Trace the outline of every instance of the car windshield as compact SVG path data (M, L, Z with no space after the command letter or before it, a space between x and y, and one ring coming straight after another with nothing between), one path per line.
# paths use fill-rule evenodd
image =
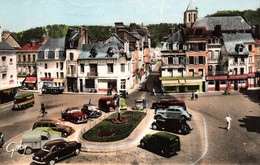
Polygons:
M50 151L52 147L51 145L44 145L42 149L43 151L50 152Z

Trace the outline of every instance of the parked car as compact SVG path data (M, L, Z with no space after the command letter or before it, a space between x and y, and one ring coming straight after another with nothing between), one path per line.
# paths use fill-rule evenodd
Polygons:
M64 158L74 154L74 155L78 155L80 153L81 149L81 143L79 143L75 141L67 141L63 139L56 139L58 140L53 140L48 142L43 146L41 150L34 154L33 158L33 161L39 164L48 164L53 165L58 161L61 159L65 159Z
M102 114L103 113L99 110L97 110L96 106L92 104L84 104L82 110L87 114L89 118L97 118L101 116Z
M62 118L62 119L70 121L74 123L81 123L86 122L88 121L88 117L86 112L82 111L81 108L77 107L72 107L70 108L65 109L67 110L62 110L61 114Z
M66 137L70 135L76 131L71 127L66 125L64 125L58 120L50 119L42 119L34 123L33 128L34 129L38 127L49 127L53 129L54 130L61 132L63 137Z
M15 97L14 100L13 110L16 110L25 109L34 105L35 101L34 100L34 93L30 92L24 94L22 94Z
M52 129L46 130L39 130L39 128L43 129L42 128L44 127L39 127L37 129L25 131L23 135L22 136L21 147L20 150L24 150L24 148L22 146L26 146L24 153L26 154L30 154L34 151L33 150L39 149L47 142L51 140L58 139L62 138L61 133L59 133L56 131L50 130Z
M4 144L4 136L2 132L0 132L0 147L1 149Z
M159 132L152 134L148 134L141 139L140 144L141 147L144 148L160 153L162 155L167 157L171 155L172 154L177 154L175 153L181 150L180 139L180 137L172 133L163 131L159 131Z
M131 108L134 110L142 110L146 108L146 106L147 102L145 98L138 98L140 99L136 99L135 102L135 106Z
M118 108L117 101L115 98L111 97L102 97L99 99L99 103L98 105L100 110L107 112L110 112L110 110L116 110Z
M152 124L152 128L155 130L164 130L170 132L181 134L186 134L190 133L192 129L190 127L185 120L168 119L159 119L155 120Z
M187 110L187 107L184 101L182 100L177 100L167 99L163 99L159 102L157 102L153 103L152 108L153 109L166 109L170 106L179 106L183 107L184 110Z
M184 110L183 107L179 106L169 106L168 109L159 109L155 110L155 114L154 118L157 119L172 119L187 120L191 120L192 116L191 112Z

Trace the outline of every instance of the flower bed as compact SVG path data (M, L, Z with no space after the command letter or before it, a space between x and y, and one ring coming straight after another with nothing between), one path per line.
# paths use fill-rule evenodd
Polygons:
M98 136L101 137L107 137L112 136L116 133L115 132L108 130L103 130L99 132Z
M112 119L112 123L118 124L123 123L124 123L128 120L124 117L120 117L120 119L116 118Z
M122 114L124 115L133 114L135 112L133 111L128 111L130 110L126 111Z

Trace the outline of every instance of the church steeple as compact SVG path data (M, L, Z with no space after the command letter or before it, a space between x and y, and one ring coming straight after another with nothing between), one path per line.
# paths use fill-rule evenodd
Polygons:
M193 0L190 0L190 2L185 12L184 13L184 23L186 26L187 27L191 27L194 23L196 20L198 16L198 8L194 6L193 2L191 1Z

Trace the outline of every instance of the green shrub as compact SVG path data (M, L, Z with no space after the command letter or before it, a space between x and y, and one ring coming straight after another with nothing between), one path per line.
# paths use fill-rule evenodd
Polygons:
M118 115L118 113L116 113L112 115L108 118L104 120L100 123L85 133L83 135L83 139L90 141L99 142L103 142L116 141L121 140L129 136L131 133L141 121L145 116L147 114L141 111L136 111L132 114L122 114L126 111L121 111L120 116L127 118L127 122L119 124L112 123L112 119L117 117ZM103 130L108 130L114 132L115 132L115 134L111 136L107 137L100 137L98 136L101 131L105 131Z

